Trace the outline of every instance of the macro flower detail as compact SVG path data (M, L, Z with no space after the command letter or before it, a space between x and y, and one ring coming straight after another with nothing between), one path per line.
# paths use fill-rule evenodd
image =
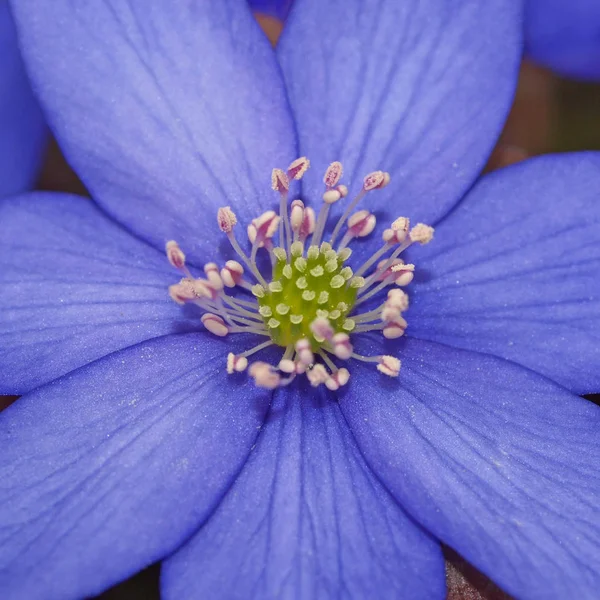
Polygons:
M241 247L233 231L238 221L230 207L219 208L217 219L219 227L228 237L233 248L254 279L252 284L244 276L244 268L240 262L229 260L221 270L212 261L204 266L205 278L195 278L185 264L185 256L176 241L166 243L168 261L186 276L178 283L170 286L170 296L177 304L194 303L206 311L202 316L202 324L214 335L224 337L232 333L248 333L270 338L239 354L228 353L227 372L231 374L248 370L258 386L270 389L290 384L297 374L306 374L313 387L323 384L333 392L346 384L350 376L348 369L338 367L330 357L345 361L353 359L376 364L379 372L392 377L398 376L401 363L397 357L387 355L365 356L355 353L349 335L377 331L389 340L403 336L407 323L401 314L408 309L408 295L397 288L389 290L382 304L361 313L354 309L392 285L405 286L413 280L414 264L406 264L398 257L413 243L427 244L433 238L433 228L420 223L409 230L409 219L399 216L383 233L383 245L354 271L346 264L352 253L350 243L355 238L369 236L375 227L376 217L366 209L350 214L368 192L384 188L390 181L389 173L378 171L367 175L359 192L336 222L328 241L321 241L325 234L330 206L349 194L347 187L339 184L343 170L342 164L334 161L324 174L323 204L316 219L314 210L299 199L292 201L288 214L288 196L290 179L301 179L309 166L309 160L302 156L291 164L286 173L278 169L273 169L272 188L280 193L280 215L270 209L248 224L248 235L251 246L250 257ZM276 366L259 361L249 365L247 358L272 345L283 347L284 353ZM257 250L264 247L269 253L272 275L270 282L265 279L257 262ZM238 287L257 297L254 301L230 295L226 290ZM273 246L273 236L279 231L279 246ZM335 248L335 243L345 226L346 231Z
M600 4L595 0L526 0L525 5L525 51L530 59L564 76L589 81L600 81Z
M32 188L40 169L46 144L47 133L40 109L33 95L19 51L15 29L8 2L2 1L0 5L0 95L0 198L19 193Z
M599 408L576 395L599 390L600 155L592 153L540 157L479 178L509 109L520 63L522 22L519 3L496 0L296 0L275 51L242 1L11 0L23 55L49 125L93 199L38 192L0 201L0 391L22 396L0 414L0 585L4 600L73 600L93 596L155 562L161 562L161 596L167 600L207 598L444 598L444 543L509 592L519 598L594 598L600 586ZM216 290L276 313L280 302L259 302L251 287L274 284L269 256L291 257L296 227L308 269L309 235L319 236L318 253L368 177L374 188L349 214L314 276L337 255L334 290L344 290L346 267L366 280L381 261L389 259L404 233L425 242L435 226L435 242L405 249L403 268L345 318L380 307L395 289L386 317L398 311L411 322L403 335L384 337L380 331L340 332L318 315L293 345L299 357L313 355L322 384L314 388L304 375L281 387L283 346L273 343L247 358L241 355L271 336L236 331L221 313ZM310 341L313 329L331 345L338 381ZM344 357L351 353L399 359L380 374L375 365ZM299 291L325 292L299 271L293 284ZM234 239L257 270L264 284L231 246ZM321 208L333 200L322 236ZM201 299L210 308L201 319L195 301ZM347 246L353 253L341 265L338 254Z

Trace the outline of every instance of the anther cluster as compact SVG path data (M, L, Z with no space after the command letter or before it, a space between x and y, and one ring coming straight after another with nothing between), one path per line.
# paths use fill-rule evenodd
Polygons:
M290 181L301 179L309 167L308 159L303 157L294 161L286 171L274 169L272 173L272 189L279 194L279 213L269 209L246 226L250 252L243 250L234 232L238 219L230 207L220 207L217 216L218 226L227 236L240 261L228 259L221 267L212 262L204 265L204 277L194 277L186 265L185 255L174 240L166 244L167 258L185 277L169 288L171 298L179 304L194 303L205 311L201 318L203 324L212 334L223 337L236 333L251 333L263 338L260 343L240 354L228 353L226 367L229 374L247 371L259 386L270 389L290 384L297 375L305 373L313 386L325 385L329 390L336 390L348 382L350 373L343 365L352 359L374 363L382 374L394 377L400 372L400 359L389 355L363 356L354 351L350 336L378 330L389 340L404 335L407 323L402 315L408 308L408 295L401 289L413 280L414 264L405 264L399 255L413 243L427 244L433 237L433 228L420 223L411 228L407 217L398 217L382 234L382 247L354 270L350 264L352 240L371 234L376 225L376 217L366 209L353 212L365 195L389 185L389 173L377 171L367 175L359 192L348 205L325 241L330 207L348 195L348 189L340 183L343 171L341 162L333 162L325 171L323 201L318 215L299 198L289 202ZM273 345L283 348L279 364L273 365L259 360L249 363L248 358ZM267 252L271 263L270 273L266 275L259 269L257 258L259 250ZM360 313L359 307L370 300L373 307Z

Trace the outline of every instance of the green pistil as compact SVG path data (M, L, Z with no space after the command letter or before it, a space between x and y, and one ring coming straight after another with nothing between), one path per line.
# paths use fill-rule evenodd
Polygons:
M323 346L316 340L310 328L311 323L318 317L326 317L336 333L351 331L354 327L352 320L347 318L355 303L358 291L364 282L363 278L354 278L351 268L343 265L350 255L348 249L338 253L325 241L320 247L310 246L304 255L295 243L289 257L282 248L276 248L273 253L276 258L271 281L266 289L261 286L254 286L254 293L258 300L260 313L267 327L270 336L274 343L282 347L293 346L299 340L305 338L310 341L314 352Z

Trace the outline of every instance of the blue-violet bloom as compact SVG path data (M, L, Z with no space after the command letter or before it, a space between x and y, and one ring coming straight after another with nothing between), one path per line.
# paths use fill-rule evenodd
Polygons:
M163 598L444 598L445 588L441 541L451 546L510 593L521 598L594 598L600 588L600 476L599 409L576 394L600 390L600 156L592 153L538 158L475 180L493 146L512 100L520 60L522 24L519 3L502 0L297 0L274 52L243 1L13 0L25 60L57 138L96 202L57 194L33 194L0 202L1 391L24 395L0 415L0 587L4 599L75 599L95 594L153 562L164 559L161 581ZM358 196L356 212L339 220Z
M33 187L40 168L46 143L46 128L38 105L33 95L18 48L15 28L8 1L0 0L0 198L20 193Z
M600 2L596 0L527 0L525 16L525 47L526 55L536 62L547 67L564 76L583 80L600 81Z

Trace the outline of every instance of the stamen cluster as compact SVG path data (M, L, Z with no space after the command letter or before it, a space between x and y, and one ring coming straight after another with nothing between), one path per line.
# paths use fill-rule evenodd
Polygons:
M219 209L217 218L220 229L226 234L241 261L228 260L220 269L215 262L204 265L205 277L195 278L186 266L185 256L176 242L168 241L166 249L169 262L185 276L170 288L170 295L178 304L193 303L204 309L201 321L212 334L223 337L233 333L251 333L267 339L241 354L230 353L227 358L227 373L248 371L258 385L270 389L289 384L298 374L305 374L313 386L324 385L332 391L348 383L349 371L336 363L352 359L376 363L379 371L393 378L399 374L400 360L390 355L362 356L355 352L349 335L380 330L385 338L394 339L404 334L407 324L402 315L408 308L408 295L401 289L413 280L414 265L405 263L399 256L412 243L426 244L433 238L433 228L420 223L410 229L408 217L399 217L383 233L383 246L354 271L347 263L351 255L350 245L354 239L369 235L376 226L376 217L367 210L352 211L367 193L384 188L390 181L389 174L381 171L372 172L364 178L362 189L350 203L335 225L328 241L323 241L331 205L348 196L348 189L339 183L343 172L341 163L333 162L324 175L323 203L317 218L313 209L298 198L288 205L290 181L301 178L309 167L309 160L303 157L293 162L286 171L274 169L272 173L272 187L280 196L279 214L270 209L247 225L247 234L251 247L249 256L241 247L234 233L238 218L229 206ZM247 358L274 344L285 350L276 366L258 360L250 365ZM272 273L266 278L256 262L259 248L269 253ZM370 310L360 313L355 309L390 288L381 304ZM278 245L272 241L277 234ZM340 242L336 243L345 226Z

